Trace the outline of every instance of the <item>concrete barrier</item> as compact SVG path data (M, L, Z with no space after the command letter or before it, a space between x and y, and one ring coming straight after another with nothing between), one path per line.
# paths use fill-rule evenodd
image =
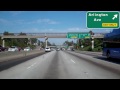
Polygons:
M33 51L28 51L27 53L27 51L13 52L8 52L0 53L0 62L6 61L19 58L28 56L40 53L44 53L46 51L42 50L41 51L39 50L31 50Z

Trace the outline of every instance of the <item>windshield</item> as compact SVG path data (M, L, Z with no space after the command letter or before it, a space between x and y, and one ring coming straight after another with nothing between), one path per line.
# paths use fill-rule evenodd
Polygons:
M47 48L45 49L49 49L51 48Z
M119 17L120 19L119 11L61 11L0 11L0 69L0 79L120 79L120 23ZM88 8L92 6L84 5Z

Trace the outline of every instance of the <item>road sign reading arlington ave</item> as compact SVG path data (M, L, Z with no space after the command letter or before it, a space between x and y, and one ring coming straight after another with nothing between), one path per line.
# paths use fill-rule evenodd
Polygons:
M94 30L94 28L98 29L98 28L102 29L103 27L103 29L108 28L119 28L120 24L119 26L119 12L115 11L88 11L86 15L87 24L87 28L93 28Z
M71 32L67 34L67 38L74 39L79 39L77 38L81 39L90 38L91 37L90 33L79 33Z

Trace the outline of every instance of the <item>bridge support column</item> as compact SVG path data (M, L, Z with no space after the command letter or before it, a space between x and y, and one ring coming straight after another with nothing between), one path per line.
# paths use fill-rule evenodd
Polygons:
M91 40L92 44L92 51L94 48L94 37L92 35L92 42Z
M46 49L48 47L47 43L48 41L49 40L45 40L46 44Z
M94 40L92 40L92 49L94 49Z
M28 38L30 46L31 45L32 45L31 39L29 38Z
M46 35L45 38L46 48L49 46L47 45L48 43L48 37Z
M5 40L6 39L2 38L2 46L5 47Z

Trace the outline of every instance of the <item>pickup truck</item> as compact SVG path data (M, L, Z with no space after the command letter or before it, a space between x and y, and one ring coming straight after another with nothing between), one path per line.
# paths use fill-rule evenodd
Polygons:
M5 48L0 45L0 52L7 50L5 49L7 48Z

